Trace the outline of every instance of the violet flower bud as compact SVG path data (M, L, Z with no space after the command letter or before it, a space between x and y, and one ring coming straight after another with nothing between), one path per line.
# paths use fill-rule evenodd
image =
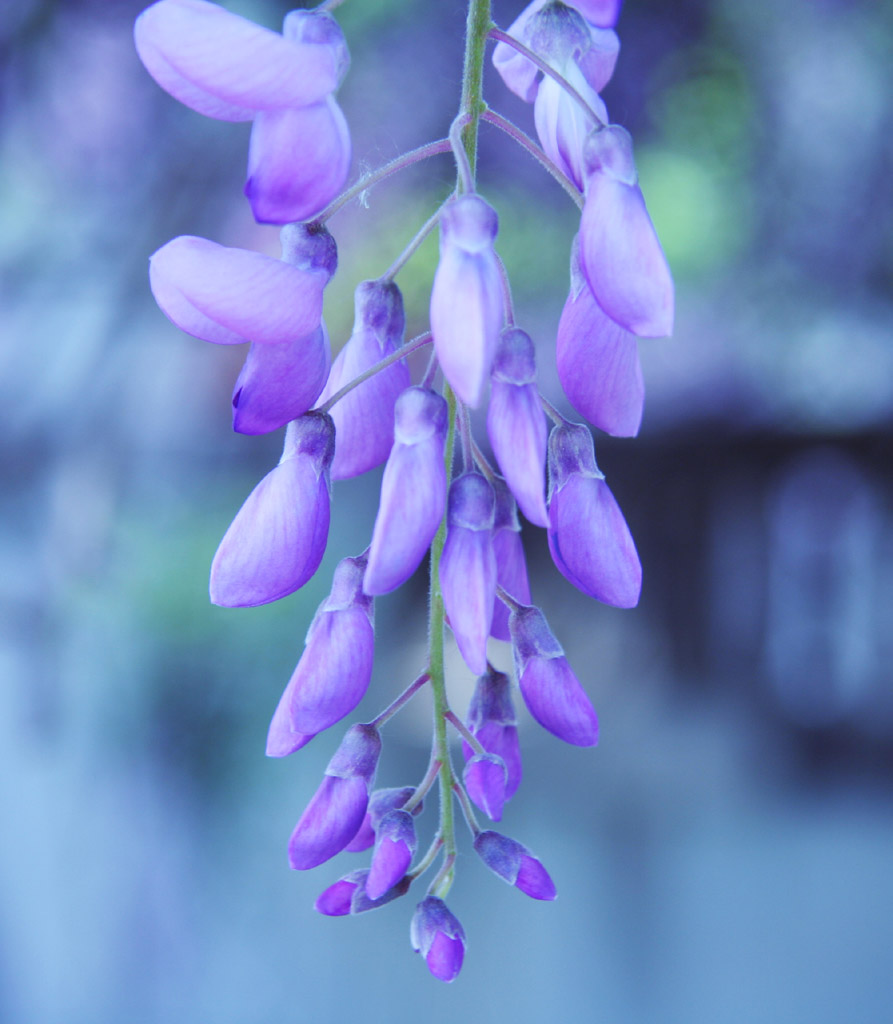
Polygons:
M339 79L338 54L330 49L287 38L203 0L160 0L138 15L134 29L136 49L146 69L163 89L192 109L207 116L230 121L250 120L257 111L300 107L320 101L335 89Z
M365 892L366 882L369 872L363 869L348 874L322 892L315 902L315 909L326 916L340 916L365 912L376 909L405 894L408 890L411 883L410 879L404 877L393 887L376 900L371 900Z
M373 601L361 591L366 562L364 557L343 559L336 568L330 594L320 606L308 630L304 651L286 688L290 728L296 734L315 735L334 724L354 709L365 694L372 674L374 646Z
M374 527L364 584L366 594L379 595L390 592L406 581L418 566L431 543L442 519L446 498L446 478L444 451L448 422L448 411L446 401L432 390L411 386L401 394L395 404L394 444L384 470L379 508Z
M488 666L487 672L478 678L468 711L466 723L471 733L486 750L502 759L506 769L506 777L504 799L509 800L517 790L522 778L522 767L516 715L511 696L511 683L506 675ZM462 748L465 759L469 760L473 755L473 750L467 742L463 741Z
M530 591L523 544L515 500L502 478L496 476L492 482L496 498L496 505L493 540L497 569L497 584L518 601L525 604L530 603ZM507 608L497 595L495 599L491 633L494 638L505 641L509 640Z
M351 852L360 852L372 846L375 841L375 831L384 815L394 809L402 808L415 792L415 787L409 786L376 790L371 794L367 811L360 829L345 849ZM421 800L411 812L414 816L419 814L424 806Z
M277 705L268 730L265 754L269 757L285 757L303 748L313 739L316 733L305 734L295 731L292 726L291 713L291 695L290 688L286 687Z
M463 775L463 783L472 802L493 821L501 820L504 804L506 800L507 780L507 767L500 756L489 753L475 755L467 761Z
M321 320L323 289L330 276L322 269L305 270L255 252L223 246L196 236L180 236L163 245L150 259L150 286L160 308L174 324L195 337L219 344L238 344L250 341L265 345L285 344L316 330Z
M487 830L479 833L474 841L474 848L484 862L494 873L532 898L542 900L554 900L557 894L553 881L539 860L525 847L513 839L493 831Z
M404 877L417 848L417 840L412 814L399 808L386 813L381 819L376 832L376 841L366 884L366 893L370 900L378 900Z
M440 259L433 284L430 308L430 323L438 360L445 376L461 401L476 408L481 402L503 322L503 295L501 277L493 247L498 228L496 212L476 194L467 194L446 205L441 214Z
M549 524L545 502L545 469L548 428L536 384L535 352L532 340L525 332L511 327L502 334L491 372L491 392L487 415L487 432L499 467L521 510L531 522L544 527Z
M366 380L338 401L330 411L336 430L336 448L331 470L333 479L344 479L364 473L386 461L394 440L394 411L397 397L411 385L410 373L405 361L400 360ZM398 349L403 341L405 319L402 295L394 282L364 281L355 290L355 320L352 335L337 357L320 401L324 403L345 385Z
M277 600L300 588L314 575L324 554L328 533L330 508L328 470L334 447L334 429L329 416L311 413L288 425L281 461L255 488L243 504L218 547L211 569L210 594L212 603L228 607L254 606Z
M558 326L556 353L559 379L566 395L574 409L597 427L614 436L631 437L637 434L641 423L644 399L644 385L636 337L608 317L597 304L580 266L578 242L576 238L572 251L570 292Z
M445 982L452 982L460 971L464 957L465 937L461 924L449 910L443 900L433 896L429 896L417 906L411 925L410 935L413 948L423 956L432 975Z
M577 746L595 746L598 741L598 719L591 702L568 664L562 648L550 630L540 609L528 606L512 611L509 622L513 645L513 656L521 693L532 716L545 728L564 741Z
M609 125L588 135L584 148L586 195L580 230L580 251L584 272L598 305L615 322L640 337L661 337L672 333L674 310L674 289L671 275L639 187L629 132L617 125Z
M493 545L493 531L495 519L495 496L492 486L479 472L467 472L453 480L449 493L446 538L440 564L441 585L445 610L462 656L469 668L478 676L487 670L486 646L491 627L496 589L496 560Z
M556 566L563 575L581 591L598 600L617 607L632 608L638 603L641 589L642 569L633 539L622 513L596 464L592 436L584 425L565 423L552 429L549 441L549 548Z
M358 724L349 729L326 769L323 781L296 825L289 843L289 858L292 869L306 870L317 866L343 850L360 828L367 808L369 794L381 749L381 741L377 730L370 725Z

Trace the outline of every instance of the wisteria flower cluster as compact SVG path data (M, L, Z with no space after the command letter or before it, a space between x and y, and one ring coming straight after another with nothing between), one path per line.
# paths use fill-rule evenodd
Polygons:
M210 118L252 121L245 192L258 222L282 225L280 260L190 236L174 238L151 257L150 284L161 310L185 332L211 343L249 345L233 394L233 429L246 435L286 428L282 458L247 497L219 545L211 570L210 599L227 608L262 605L292 593L313 577L326 550L332 483L384 465L379 506L368 549L337 564L330 593L310 623L304 650L271 720L266 752L275 758L292 754L353 711L368 690L374 663L374 599L403 585L430 557L429 652L418 677L373 720L349 727L291 836L287 853L293 869L314 869L342 851L372 851L368 868L352 871L319 895L316 910L331 917L365 912L402 896L441 858L412 919L411 941L435 977L451 982L462 968L464 929L444 902L456 873L455 805L468 823L476 853L495 874L533 899L552 900L556 889L542 862L519 841L478 824L475 809L498 823L522 776L514 687L537 723L570 745L593 746L598 738L597 714L541 610L532 603L518 514L545 530L555 567L580 591L607 604L630 609L640 599L641 567L630 531L597 463L589 426L566 420L538 390L534 342L515 321L507 275L495 248L498 214L477 191L475 168L480 123L500 129L539 160L583 211L571 251L570 291L557 330L557 371L568 401L583 418L608 434L632 437L639 429L644 394L636 338L669 335L673 317L673 283L640 191L628 132L610 123L599 93L611 76L620 46L614 29L622 0L532 0L506 33L492 23L488 0L469 0L462 104L447 136L411 151L345 189L352 154L347 124L334 96L350 62L345 39L331 12L340 0L287 14L280 35L203 0L158 0L136 19L135 44L148 72L176 99ZM323 312L323 291L337 269L337 247L326 225L332 216L378 180L441 152L454 155L457 187L380 278L356 286L354 329L333 363ZM433 695L434 731L430 764L418 784L374 789L385 723L423 688ZM430 292L430 331L407 342L398 273L433 228L440 231L440 258ZM532 106L538 144L482 100L485 45L494 39L493 61L507 87ZM464 723L449 706L443 666L446 624L477 683ZM431 848L419 855L415 821L435 782L440 790L440 820ZM515 682L488 661L489 638L512 645ZM491 461L473 438L468 411L485 405ZM405 357L431 345L429 366L414 384ZM447 726L460 738L464 769L454 768Z

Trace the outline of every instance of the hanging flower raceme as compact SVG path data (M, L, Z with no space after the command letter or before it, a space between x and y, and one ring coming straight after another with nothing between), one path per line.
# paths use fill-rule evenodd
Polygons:
M498 230L498 221L495 211L477 195L464 195L444 207L440 220L441 236L440 258L432 290L430 309L431 328L438 360L445 376L461 401L472 407L480 405L496 350L503 321L503 299L501 278L493 245Z
M293 11L286 17L282 36L203 0L159 0L136 18L135 44L143 64L162 88L195 111L214 118L231 121L253 120L246 191L257 221L282 224L308 219L320 211L343 187L351 160L348 128L333 96L350 63L342 32L330 15L319 11Z

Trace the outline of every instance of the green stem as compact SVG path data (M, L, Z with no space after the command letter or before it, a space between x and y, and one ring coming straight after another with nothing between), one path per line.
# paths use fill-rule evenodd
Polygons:
M486 107L483 97L483 70L488 34L491 28L495 27L492 20L490 0L469 0L466 28L466 39L461 110L469 119L462 131L462 139L473 176L476 172L476 163L479 120Z

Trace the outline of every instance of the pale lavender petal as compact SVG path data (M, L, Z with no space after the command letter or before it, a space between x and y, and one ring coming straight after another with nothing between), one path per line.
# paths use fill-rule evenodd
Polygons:
M366 894L372 900L377 900L400 881L406 873L417 847L415 827L410 813L399 809L394 809L383 816L377 830L376 846L372 859L366 884Z
M644 399L644 385L636 337L608 317L598 305L581 271L578 276L572 269L572 286L558 326L556 354L559 379L571 405L591 423L614 436L629 437L637 435L641 422Z
M331 470L333 479L343 479L361 474L379 465L387 459L394 441L394 415L397 398L411 383L409 369L402 359L381 371L348 393L333 406L330 412L336 428L336 448ZM402 296L394 282L367 281L358 286L355 295L355 322L351 337L338 355L320 401L321 405L344 386L399 348L402 342L405 324Z
M495 822L501 820L504 804L507 798L507 768L500 757L492 753L488 753L481 755L476 755L469 759L463 772L463 781L470 798L476 806Z
M211 569L210 591L212 603L229 607L253 606L276 600L303 586L316 571L324 553L329 523L329 487L326 472L333 448L333 427L328 417L311 414L290 425L283 461L260 482L243 505L218 547Z
M579 65L585 79L591 89L598 93L606 86L613 74L619 54L620 42L616 33L612 29L590 26L591 45L578 59Z
M487 415L487 432L499 467L521 510L531 522L544 527L549 524L545 501L545 470L548 429L536 384L534 348L531 339L523 331L511 329L503 332L492 368L491 392Z
M234 121L250 119L257 110L302 106L319 101L338 85L336 55L330 47L292 41L204 0L161 0L145 10L136 20L134 31L136 48L144 65L159 85L181 102L207 116Z
M497 568L497 583L510 595L523 603L529 603L531 596L522 537L520 533L507 528L501 528L494 532L493 542ZM508 610L501 600L497 597L494 604L494 611L490 634L495 638L504 641L509 640L508 625Z
M554 429L550 437L549 546L555 564L566 578L585 593L605 603L624 608L634 607L638 602L641 590L642 570L633 539L620 509L597 467L590 432L580 425L565 424Z
M491 627L496 587L496 563L493 545L493 530L495 515L495 495L492 487L480 473L468 472L457 478L450 486L447 533L440 565L441 585L445 610L462 656L469 668L478 676L487 670L486 646Z
M534 108L536 131L543 149L556 165L582 190L585 182L584 143L596 123L570 95L552 77L545 77L539 86ZM571 59L559 68L560 72L583 97L603 124L609 119L603 101L587 82L580 67Z
M671 274L638 185L629 134L620 126L613 125L590 135L585 146L586 178L586 198L581 221L580 248L584 272L598 304L610 318L638 336L661 337L672 333L674 310L674 289Z
M161 309L177 326L196 337L215 343L232 344L254 341L263 344L284 344L317 329L321 318L323 289L329 276L321 271L307 272L280 260L247 250L225 247L199 237L181 235L160 248L150 259L150 286Z
M351 157L350 135L343 113L333 97L329 96L317 103L293 109L261 111L255 119L251 134L245 191L257 222L277 224L309 220L339 194L347 179Z
M430 321L437 357L444 374L459 398L469 406L477 407L481 402L503 322L503 296L501 279L492 242L497 234L497 218L492 208L477 195L465 195L446 206L441 216L440 258L431 294Z
M589 699L567 662L562 648L551 632L542 613L535 607L524 607L511 613L510 620L515 666L523 698L533 717L545 728L564 741L579 746L594 746L598 741L598 719Z
M616 23L624 0L573 0L573 6L593 25L604 28L612 28Z
M289 844L289 858L292 869L306 870L317 866L339 853L355 835L363 821L368 797L366 782L361 777L341 778L327 775L302 815L293 832Z
M233 430L243 434L254 435L268 433L305 414L319 398L327 379L331 362L329 338L325 323L321 322L318 328L310 334L279 345L252 344L233 390Z
M311 44L328 48L332 54L336 75L336 86L340 85L350 66L350 56L342 29L331 13L317 9L308 10L300 9L289 11L284 17L282 33L285 39L292 42Z
M508 88L526 102L531 103L535 100L537 89L537 77L540 73L538 68L529 60L510 45L501 41L496 44L493 55L493 64ZM507 29L507 34L526 44L529 25L532 18L549 0L533 0Z
M365 593L377 595L388 593L406 581L417 568L435 535L443 515L446 498L446 474L444 462L444 448L447 425L447 405L442 397L426 389L411 386L400 396L395 407L395 442L383 474L380 502L373 533L364 585Z

